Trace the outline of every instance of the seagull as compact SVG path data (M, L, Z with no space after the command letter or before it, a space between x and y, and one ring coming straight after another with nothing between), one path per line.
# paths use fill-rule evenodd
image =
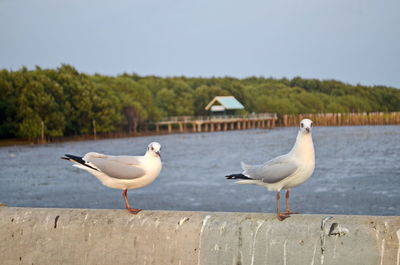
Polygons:
M281 221L296 213L289 210L289 196L291 189L303 183L311 177L315 167L315 155L311 132L313 127L312 121L308 119L303 119L300 123L300 128L294 145L290 152L284 155L275 158L261 165L248 165L242 162L241 166L244 171L240 174L234 174L226 176L227 179L237 179L237 184L255 184L266 188L271 191L276 191L276 204L277 218ZM280 212L280 192L282 189L286 190L286 205L285 212Z
M162 166L160 155L161 146L158 142L153 142L148 145L147 151L144 156L114 156L102 154L94 152L90 152L81 157L68 154L61 158L73 162L75 167L85 170L98 178L105 186L116 189L123 189L122 195L124 197L126 209L131 213L136 214L142 210L140 209L131 208L126 194L128 189L136 189L144 187L152 183L157 178L160 173Z

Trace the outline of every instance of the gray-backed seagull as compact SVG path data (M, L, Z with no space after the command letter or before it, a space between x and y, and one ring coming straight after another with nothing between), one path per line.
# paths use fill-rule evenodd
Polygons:
M270 190L276 191L276 205L277 217L281 221L288 217L295 212L291 212L289 208L289 197L290 189L303 183L312 176L315 166L315 155L311 132L313 125L311 120L307 119L303 119L300 123L300 128L294 145L289 153L275 158L261 165L248 165L242 162L241 165L244 171L240 174L233 174L225 177L228 179L238 179L237 184L255 184L266 188ZM286 189L286 208L284 213L280 212L280 206L279 202L280 198L280 192L282 189Z
M61 158L73 162L75 167L83 169L97 177L105 186L116 189L123 189L122 195L124 197L126 209L132 214L136 214L142 209L131 208L128 201L127 194L127 189L136 189L144 187L152 183L159 176L162 166L160 155L161 146L158 142L153 142L148 145L147 151L144 156L114 156L91 152L86 154L82 157L67 154Z

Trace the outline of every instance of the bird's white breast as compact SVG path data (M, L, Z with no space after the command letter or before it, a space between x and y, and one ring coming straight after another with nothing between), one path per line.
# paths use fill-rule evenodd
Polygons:
M299 133L296 143L294 147L291 152L291 154L298 162L300 166L297 172L287 179L282 188L286 189L294 187L299 185L303 183L310 178L314 170L315 166L315 155L313 143L311 134L305 134Z
M315 166L315 165L314 161L308 161L307 163L303 163L303 166L292 176L288 178L288 180L282 188L284 189L288 189L302 184L310 178L314 170Z
M146 173L143 177L137 178L139 179L128 180L125 187L128 189L132 189L141 188L146 186L150 184L157 178L161 171L162 165L161 161L159 157L149 158L144 164L143 167L145 169Z

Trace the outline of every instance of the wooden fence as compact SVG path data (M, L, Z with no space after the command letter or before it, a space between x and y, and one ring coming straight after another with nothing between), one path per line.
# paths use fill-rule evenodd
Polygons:
M369 113L329 113L307 114L303 114L283 115L279 120L279 125L284 126L297 126L302 119L307 118L312 120L318 126L336 126L359 125L396 125L400 124L400 112L373 112Z

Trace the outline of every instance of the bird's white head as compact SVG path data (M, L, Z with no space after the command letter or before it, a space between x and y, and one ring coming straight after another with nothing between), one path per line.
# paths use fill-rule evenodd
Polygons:
M300 123L300 130L301 132L306 134L311 133L313 126L313 122L309 119L303 119Z
M147 152L152 155L160 157L161 145L157 142L153 142L148 145L148 147Z

